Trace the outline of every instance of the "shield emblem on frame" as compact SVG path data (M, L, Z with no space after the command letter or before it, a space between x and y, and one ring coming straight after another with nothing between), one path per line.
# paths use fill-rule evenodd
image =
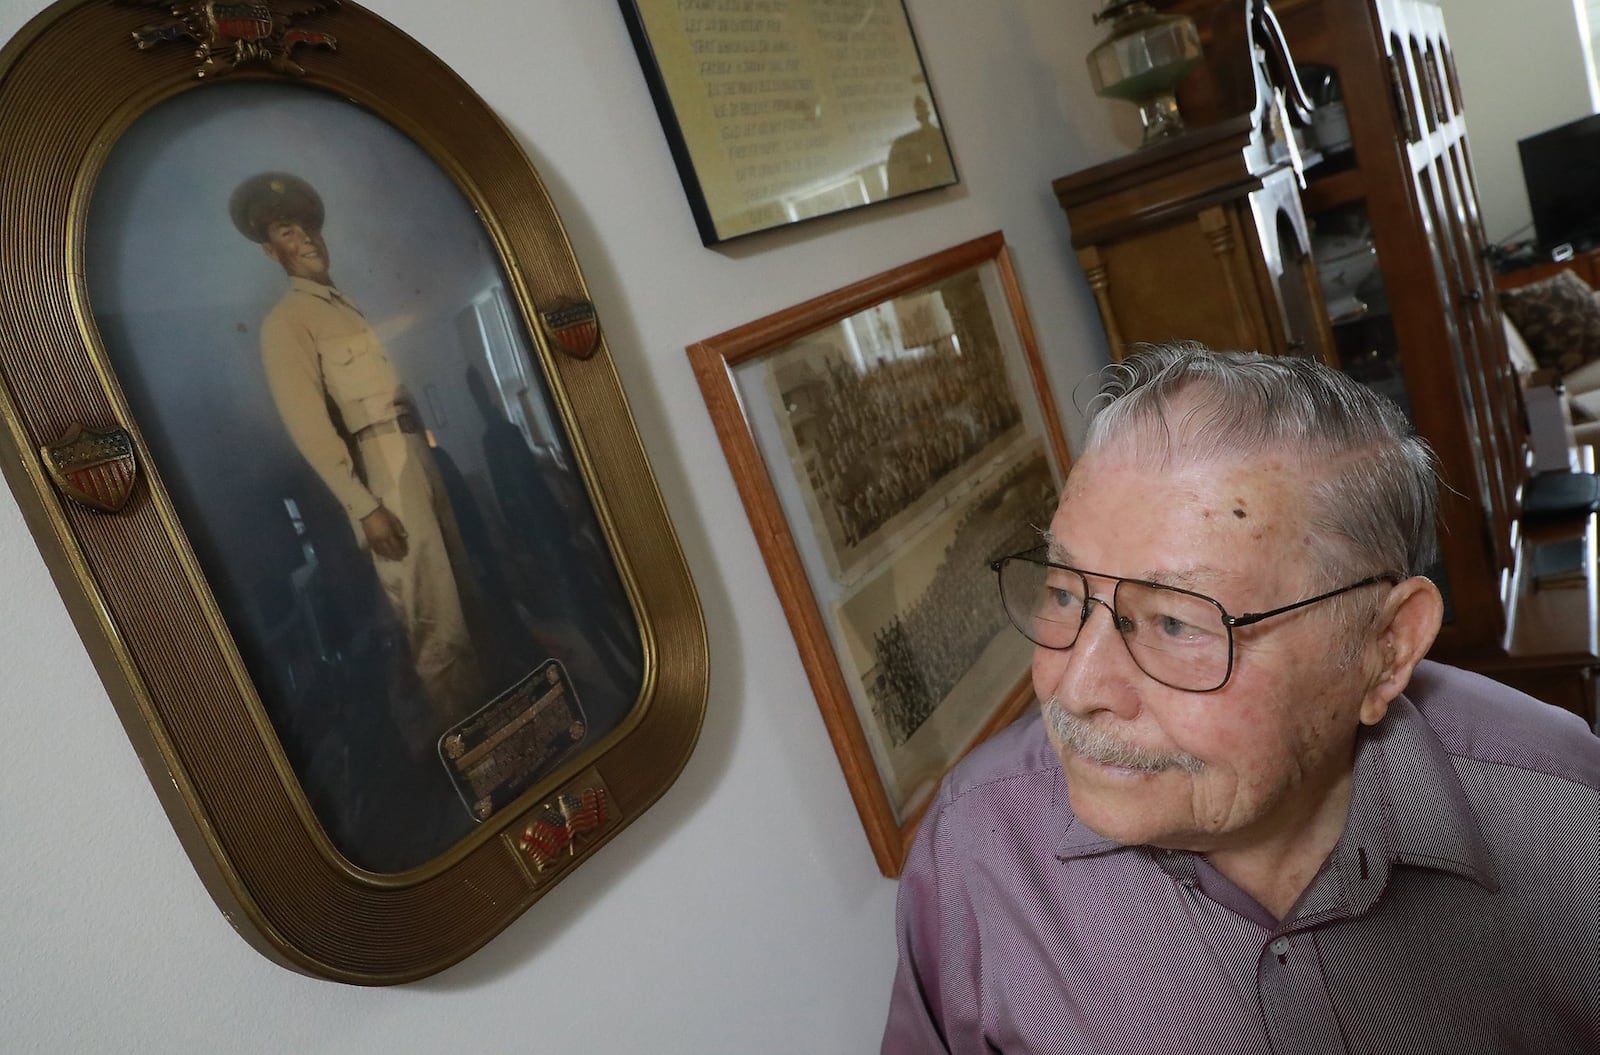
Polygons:
M274 23L272 11L267 4L259 3L216 4L213 9L215 16L216 36L224 41L233 40L255 42L264 40L271 36Z
M57 443L41 446L40 453L48 474L59 490L70 499L88 508L107 513L118 513L130 498L137 475L137 464L131 435L121 427L92 429L75 422Z
M575 358L585 360L591 357L597 349L600 330L597 315L591 301L581 301L566 304L540 312L541 321L548 336L565 352Z

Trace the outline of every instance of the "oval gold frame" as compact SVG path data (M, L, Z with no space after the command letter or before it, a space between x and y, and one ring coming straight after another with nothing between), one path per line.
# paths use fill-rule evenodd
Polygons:
M474 92L429 51L377 16L351 3L327 3L305 26L335 34L340 49L299 48L291 56L305 74L276 73L268 64L241 65L222 79L289 79L355 102L411 138L450 176L481 217L518 306L637 617L645 657L642 695L619 729L560 768L453 848L417 869L393 876L364 872L343 859L323 835L289 766L112 370L88 306L82 257L89 196L110 150L138 116L171 96L209 86L185 40L137 51L131 34L167 6L61 0L30 21L0 52L0 217L0 463L147 773L199 873L228 920L261 952L295 970L348 983L387 984L417 979L453 964L486 942L654 802L682 771L701 728L708 685L707 641L699 603L603 337L587 359L554 348L538 321L541 312L590 301L575 258L547 192L515 139ZM133 436L143 476L123 510L109 516L64 499L51 482L37 452L77 423L123 425ZM539 871L519 847L519 832L562 794L604 788L608 815L560 865Z

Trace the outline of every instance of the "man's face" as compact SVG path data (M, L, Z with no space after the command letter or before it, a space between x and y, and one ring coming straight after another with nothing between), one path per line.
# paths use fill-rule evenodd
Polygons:
M298 277L327 284L329 280L329 255L320 230L309 230L296 220L278 220L269 224L266 230L267 240L262 246L267 255L277 261L291 277Z
M1235 630L1233 675L1222 689L1207 693L1180 692L1152 680L1136 666L1107 613L1096 604L1072 650L1035 649L1032 676L1055 748L1062 758L1072 809L1091 830L1119 842L1207 852L1248 847L1303 822L1350 774L1354 737L1374 660L1368 647L1354 664L1342 662L1345 642L1328 605L1317 605ZM1229 462L1164 470L1130 447L1116 444L1085 456L1073 470L1050 529L1060 563L1096 572L1169 584L1215 597L1231 615L1268 610L1337 586L1312 574L1316 550L1303 509L1305 488L1298 465L1264 456L1251 463ZM1090 578L1090 594L1111 601L1114 582Z

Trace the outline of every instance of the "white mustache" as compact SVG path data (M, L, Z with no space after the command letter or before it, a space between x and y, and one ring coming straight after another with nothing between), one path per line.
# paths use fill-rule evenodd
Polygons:
M1043 715L1059 746L1085 758L1103 765L1139 771L1154 772L1177 768L1192 774L1200 771L1206 765L1194 756L1181 752L1166 754L1158 753L1127 743L1088 720L1074 715L1061 706L1057 697L1052 696L1042 703Z

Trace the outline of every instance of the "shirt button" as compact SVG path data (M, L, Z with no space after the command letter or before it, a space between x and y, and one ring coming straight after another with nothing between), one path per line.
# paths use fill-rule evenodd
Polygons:
M1270 952L1275 955L1280 956L1284 955L1289 949L1290 945L1289 940L1285 937L1279 937L1272 941L1269 946Z

